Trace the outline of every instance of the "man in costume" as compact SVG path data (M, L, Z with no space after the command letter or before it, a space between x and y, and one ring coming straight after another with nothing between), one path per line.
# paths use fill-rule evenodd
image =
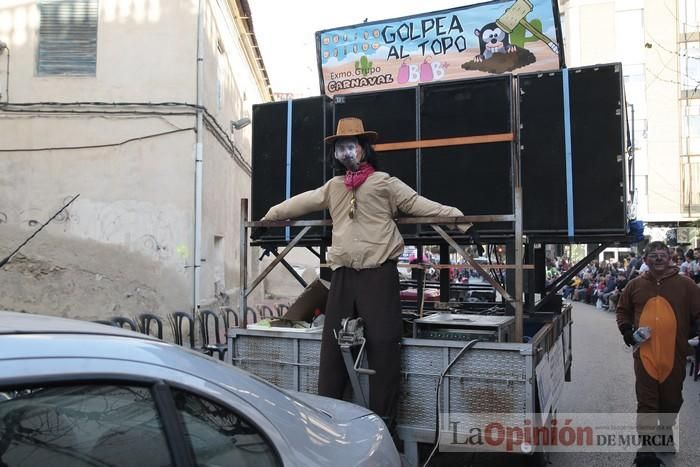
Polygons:
M344 175L334 177L320 188L297 195L271 208L262 220L281 220L295 218L314 211L328 209L333 221L332 244L328 251L328 261L333 272L327 304L322 340L318 389L319 395L342 399L348 377L334 331L339 330L342 318L360 317L365 321L366 344L369 367L377 372L370 377L369 407L392 425L400 381L400 343L402 336L402 321L397 260L404 248L403 239L394 220L399 211L412 216L451 217L464 215L460 210L431 201L421 196L399 179L377 170L377 157L371 145L377 139L377 132L365 131L363 123L359 118L343 118L338 121L336 134L324 140L332 145L336 167L344 170ZM464 233L472 225L457 226Z
M642 445L634 462L639 466L656 466L661 465L654 449L643 435L665 435L667 440L683 401L682 386L685 374L686 357L689 351L688 340L694 333L700 318L700 290L692 280L679 274L678 267L670 265L671 253L664 243L655 241L649 244L646 251L646 263L649 269L627 284L623 291L617 306L617 324L627 346L635 345L633 335L635 330L641 327L650 327L652 337L642 344L634 354L635 387L637 400L637 429L642 438ZM655 445L661 438L657 437L653 440Z

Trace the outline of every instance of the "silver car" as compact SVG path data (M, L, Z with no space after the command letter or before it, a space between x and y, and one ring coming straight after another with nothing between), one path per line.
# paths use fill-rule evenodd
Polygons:
M283 391L247 373L200 354L140 334L100 324L36 315L0 312L0 465L15 466L130 466L211 466L240 465L261 466L400 465L400 458L382 419L365 408L328 398Z

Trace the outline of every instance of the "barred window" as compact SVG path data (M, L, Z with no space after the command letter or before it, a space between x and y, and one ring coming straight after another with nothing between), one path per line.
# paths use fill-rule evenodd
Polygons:
M96 72L97 29L98 19L98 0L39 0L38 5L40 17L40 22L37 61L37 75L64 75L95 76Z

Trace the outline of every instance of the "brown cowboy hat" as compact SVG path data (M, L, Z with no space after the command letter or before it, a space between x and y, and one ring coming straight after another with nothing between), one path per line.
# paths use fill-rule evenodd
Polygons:
M357 137L365 137L370 143L374 143L378 135L376 131L365 131L363 123L361 119L353 117L345 117L347 118L342 118L338 121L336 134L325 138L324 141L327 143L332 143L339 138L356 136Z

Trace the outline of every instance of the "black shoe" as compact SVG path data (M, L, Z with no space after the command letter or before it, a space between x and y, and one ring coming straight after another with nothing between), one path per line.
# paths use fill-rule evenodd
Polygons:
M655 453L651 452L638 452L633 462L636 467L656 467L665 466L665 464L662 460L657 457Z

